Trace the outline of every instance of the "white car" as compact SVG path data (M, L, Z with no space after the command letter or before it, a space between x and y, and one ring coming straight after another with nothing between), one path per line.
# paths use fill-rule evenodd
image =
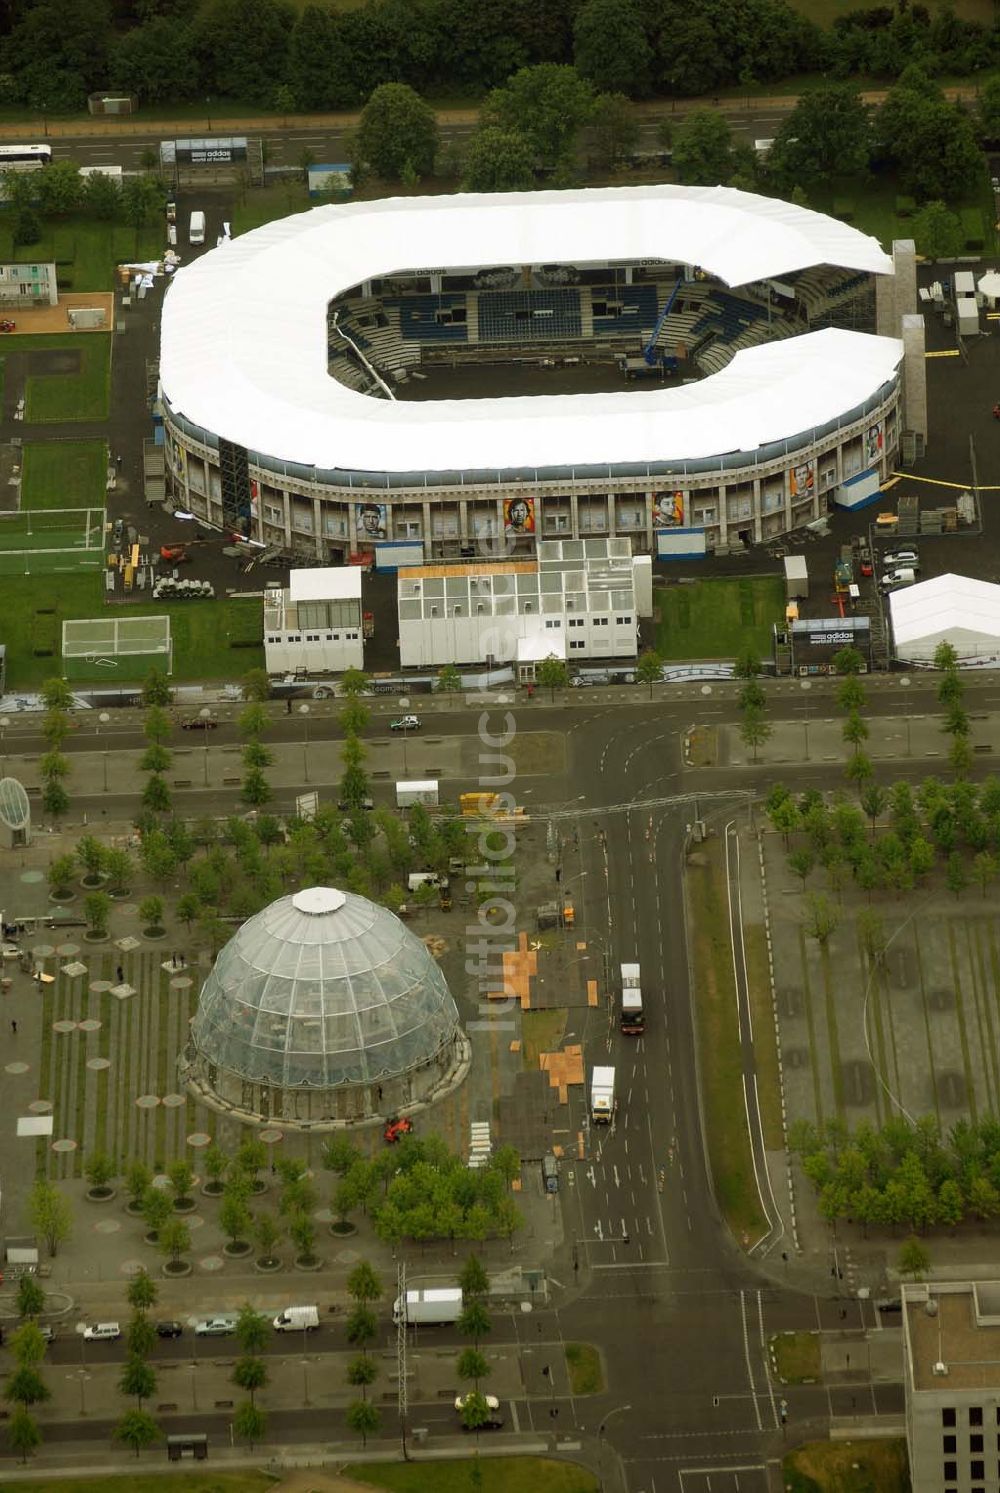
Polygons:
M908 549L888 552L883 558L883 563L886 569L897 568L904 568L919 569L919 557L916 551Z
M100 1322L89 1325L84 1329L83 1336L86 1341L116 1341L121 1335L121 1330L118 1321L112 1322Z
M221 1336L230 1335L235 1332L237 1324L237 1317L233 1315L222 1315L199 1320L195 1326L195 1334L201 1336Z
M470 1391L466 1396L457 1395L454 1402L456 1411L461 1412L463 1411L468 1400L471 1399L473 1392ZM500 1406L499 1399L492 1395L483 1395L487 1408L492 1412L498 1411Z

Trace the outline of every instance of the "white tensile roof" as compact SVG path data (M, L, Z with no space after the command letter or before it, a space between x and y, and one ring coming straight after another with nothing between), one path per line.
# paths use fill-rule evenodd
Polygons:
M311 569L292 569L289 575L289 588L290 598L294 603L320 600L361 599L361 573L358 567L319 567Z
M893 265L876 240L825 216L794 205L729 189L659 186L497 195L473 194L328 206L273 223L218 247L175 274L162 311L161 387L172 409L208 431L280 461L338 470L410 472L680 460L755 448L820 426L871 395L892 374L902 354L897 341L833 330L745 350L719 375L688 388L658 388L634 393L409 403L377 400L339 384L327 373L327 304L370 277L455 266L633 262L643 259L698 265L733 287L823 264L872 273L890 273Z
M904 655L930 657L940 641L949 641L960 656L988 647L1000 647L1000 585L949 573L891 593L889 599L893 633L897 651Z

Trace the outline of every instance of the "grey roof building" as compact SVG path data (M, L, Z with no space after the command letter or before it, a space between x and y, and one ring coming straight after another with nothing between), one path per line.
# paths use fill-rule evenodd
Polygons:
M996 1493L1000 1485L1000 1281L961 1282L937 1282L902 1287L906 1426L913 1493Z
M441 970L422 942L393 913L361 896L326 887L312 887L281 898L247 921L222 949L202 989L183 1063L184 1077L198 1097L252 1121L273 1120L306 1127L356 1123L432 1101L460 1081L467 1069L468 1049L455 1004Z

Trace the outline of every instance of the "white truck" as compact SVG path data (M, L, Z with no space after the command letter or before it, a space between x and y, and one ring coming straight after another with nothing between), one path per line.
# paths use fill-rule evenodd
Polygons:
M592 1071L591 1090L591 1119L594 1124L610 1124L613 1118L616 1106L615 1095L615 1068L610 1066L595 1066Z
M398 809L419 805L427 807L439 807L439 783L435 780L396 781L396 801Z
M622 999L620 1021L620 1028L623 1033L633 1035L641 1035L644 1030L644 1015L641 988L640 967L638 963L623 963L621 967Z
M194 245L200 245L205 242L206 222L205 213L199 209L190 213L189 226L189 244Z
M457 1321L463 1309L462 1291L458 1288L425 1288L406 1292L405 1304L399 1296L393 1304L393 1323L398 1326L402 1316L407 1325L417 1326L450 1325Z
M314 1305L289 1306L273 1319L273 1326L275 1330L280 1332L307 1331L317 1330L320 1325L318 1307Z

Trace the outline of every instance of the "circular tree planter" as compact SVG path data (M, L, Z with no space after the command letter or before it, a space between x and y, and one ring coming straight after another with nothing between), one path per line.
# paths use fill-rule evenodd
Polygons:
M99 944L108 941L108 930L95 930L87 929L84 933L84 941L89 944Z
M208 1197L218 1197L223 1194L225 1187L224 1182L208 1180L200 1187L201 1195Z
M107 879L105 875L99 873L97 876L89 875L84 876L81 880L81 886L86 890L91 891L99 889L104 885Z
M173 1212L180 1214L190 1214L197 1208L197 1202L195 1197L177 1197L173 1202Z
M113 1201L117 1195L117 1190L109 1186L102 1187L92 1187L87 1189L85 1195L87 1201L95 1203L105 1203Z
M260 1258L256 1259L254 1263L254 1269L260 1273L268 1274L273 1273L283 1268L283 1263L281 1259L277 1257L264 1259Z
M250 1187L250 1196L260 1196L268 1190L268 1185L266 1181L258 1177L251 1182Z
M108 894L114 901L123 901L129 899L132 894L132 889L128 887L118 887L116 888L108 888Z
M158 926L153 926L142 929L143 936L147 939L153 941L162 940L166 937L166 929Z
M345 1238L351 1237L357 1233L357 1227L348 1221L335 1221L330 1224L329 1229L330 1233L336 1237Z
M227 1258L234 1259L239 1259L244 1258L251 1253L252 1245L249 1241L241 1240L236 1241L230 1241L223 1245L223 1253Z
M156 1248L159 1243L159 1236L158 1231L148 1231L144 1236L144 1242L151 1247Z
M181 1260L177 1261L168 1261L163 1264L161 1268L161 1273L168 1278L182 1278L192 1274L193 1265L188 1261Z
M142 1216L142 1203L131 1198L126 1205L124 1210L129 1217L138 1218Z
M306 1257L300 1256L295 1258L294 1263L294 1268L302 1272L311 1273L319 1271L323 1267L323 1262L321 1258L317 1256L310 1256Z
M71 888L61 892L50 891L48 895L48 901L58 904L66 904L72 901L75 896L75 892Z

